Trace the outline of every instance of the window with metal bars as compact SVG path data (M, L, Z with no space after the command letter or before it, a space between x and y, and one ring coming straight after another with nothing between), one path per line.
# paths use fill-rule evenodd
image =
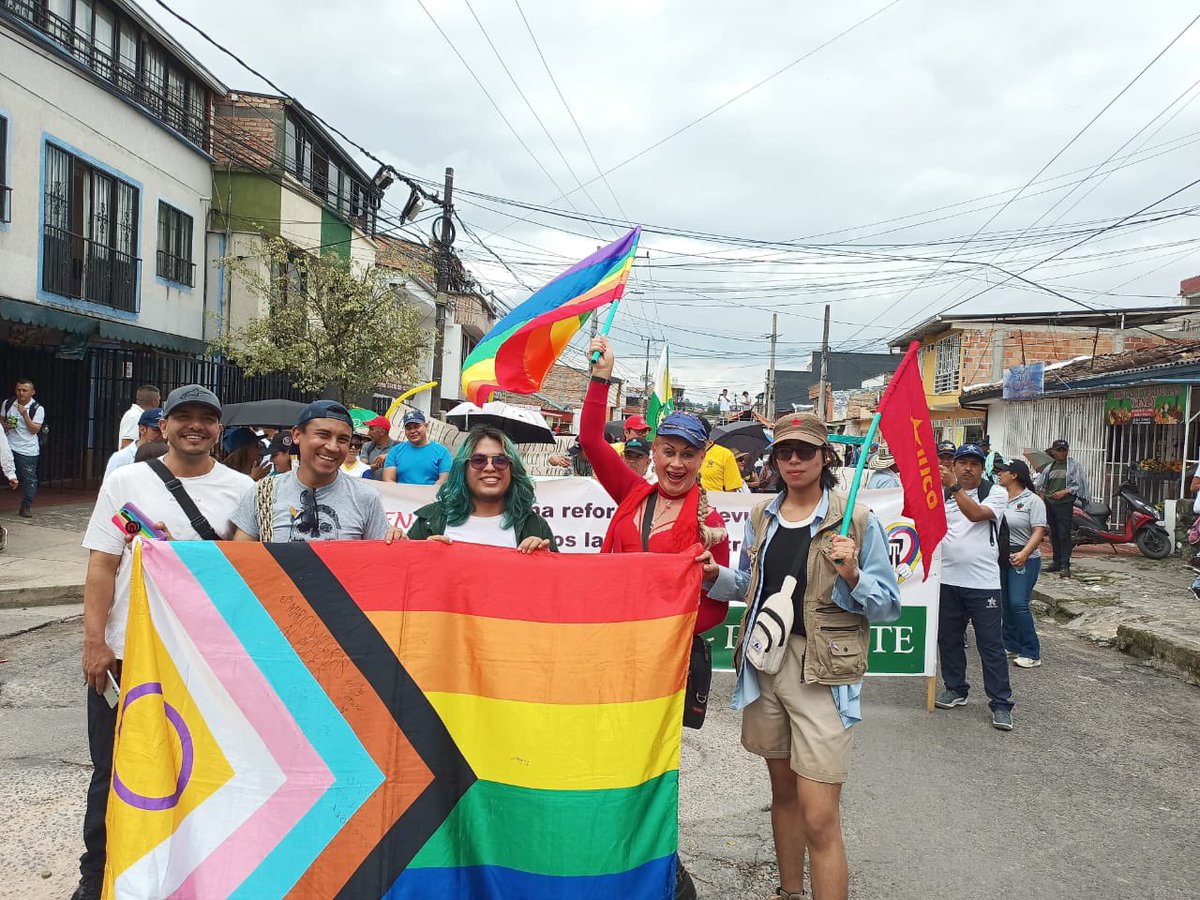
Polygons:
M193 261L193 220L191 216L161 201L158 207L158 241L156 267L157 275L178 284L190 287L195 286L195 265Z
M43 201L43 245L41 283L44 291L62 296L86 300L116 309L132 312L137 311L137 288L140 260L137 256L139 193L137 188L112 174L99 169L54 144L45 143L45 181Z
M7 223L11 221L11 188L8 170L8 121L6 117L0 116L0 223Z
M946 393L958 390L959 384L961 361L961 338L958 334L944 339L935 344L935 353L934 393Z

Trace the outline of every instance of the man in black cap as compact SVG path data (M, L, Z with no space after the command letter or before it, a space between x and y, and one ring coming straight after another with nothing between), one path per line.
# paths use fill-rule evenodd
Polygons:
M343 475L341 468L349 452L354 425L348 410L341 404L331 400L317 400L305 407L291 433L293 445L299 447L299 465L292 470L261 482L244 493L232 518L236 529L233 540L260 540L270 542L361 539L380 540L393 536L378 491L362 479Z
M1045 500L1048 524L1053 551L1053 563L1043 571L1057 573L1065 579L1071 576L1072 531L1073 509L1076 500L1086 503L1090 496L1086 473L1078 461L1069 457L1069 443L1064 439L1056 439L1046 451L1052 461L1041 468L1035 480L1035 485Z
M951 440L942 440L937 445L937 454L940 463L948 465L952 464L958 446Z
M650 443L643 437L633 437L626 440L622 452L622 456L627 466L641 477L645 477L649 468L650 454Z
M88 739L93 768L84 814L83 835L86 849L80 861L81 879L73 897L77 900L100 898L106 857L106 814L112 771L112 758L117 711L104 696L111 681L119 684L130 598L132 559L129 535L112 521L124 510L135 512L174 540L230 539L234 530L231 517L242 494L254 484L247 476L215 461L212 452L221 437L221 403L212 391L194 383L171 391L162 410L161 429L169 448L161 459L118 467L103 480L82 545L90 551L84 590L82 670L87 684ZM181 503L190 501L201 518L191 517Z

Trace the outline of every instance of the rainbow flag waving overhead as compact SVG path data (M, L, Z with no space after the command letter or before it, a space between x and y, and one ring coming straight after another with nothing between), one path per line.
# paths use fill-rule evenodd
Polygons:
M462 387L467 401L482 404L495 389L527 394L539 389L547 373L572 337L577 333L592 310L621 298L631 269L641 231L639 227L588 257L537 291L493 327L462 364Z
M105 897L483 898L669 900L674 888L683 692L700 574L690 555L529 555L467 544L344 542L270 545L198 542L145 542L137 549L110 799Z

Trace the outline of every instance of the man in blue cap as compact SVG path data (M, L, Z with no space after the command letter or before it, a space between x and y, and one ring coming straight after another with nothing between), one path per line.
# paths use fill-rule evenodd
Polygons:
M393 537L378 491L360 478L351 477L342 473L342 465L349 454L354 425L347 408L333 400L317 400L305 407L292 430L293 445L299 448L299 466L272 478L264 479L244 493L232 518L236 529L233 540L256 540L268 542L290 542L357 539L378 540Z
M1002 619L1000 553L1007 552L1000 542L999 529L1008 501L1004 489L980 489L987 454L976 444L964 444L956 450L952 465L941 464L941 475L946 497L947 534L941 543L942 555L938 641L944 689L934 702L938 708L949 709L966 704L969 690L966 675L965 635L968 619L973 625L995 729L1012 731L1012 699L1007 659L1002 636Z
M163 410L159 407L153 407L142 412L137 422L137 439L111 455L106 465L104 476L106 478L115 470L123 466L134 463L138 447L150 442L163 440L160 424Z
M440 485L447 480L453 461L452 456L445 446L429 439L427 422L424 413L416 408L405 412L401 423L407 441L398 443L389 450L382 472L382 481L405 484Z

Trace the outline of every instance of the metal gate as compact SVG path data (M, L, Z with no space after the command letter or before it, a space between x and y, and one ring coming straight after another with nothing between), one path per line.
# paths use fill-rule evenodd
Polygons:
M0 352L0 397L12 398L16 379L29 377L35 384L35 398L45 409L46 439L42 445L38 479L43 483L79 479L88 442L88 419L80 400L88 397L88 369L85 360L59 359L54 350L5 343Z

